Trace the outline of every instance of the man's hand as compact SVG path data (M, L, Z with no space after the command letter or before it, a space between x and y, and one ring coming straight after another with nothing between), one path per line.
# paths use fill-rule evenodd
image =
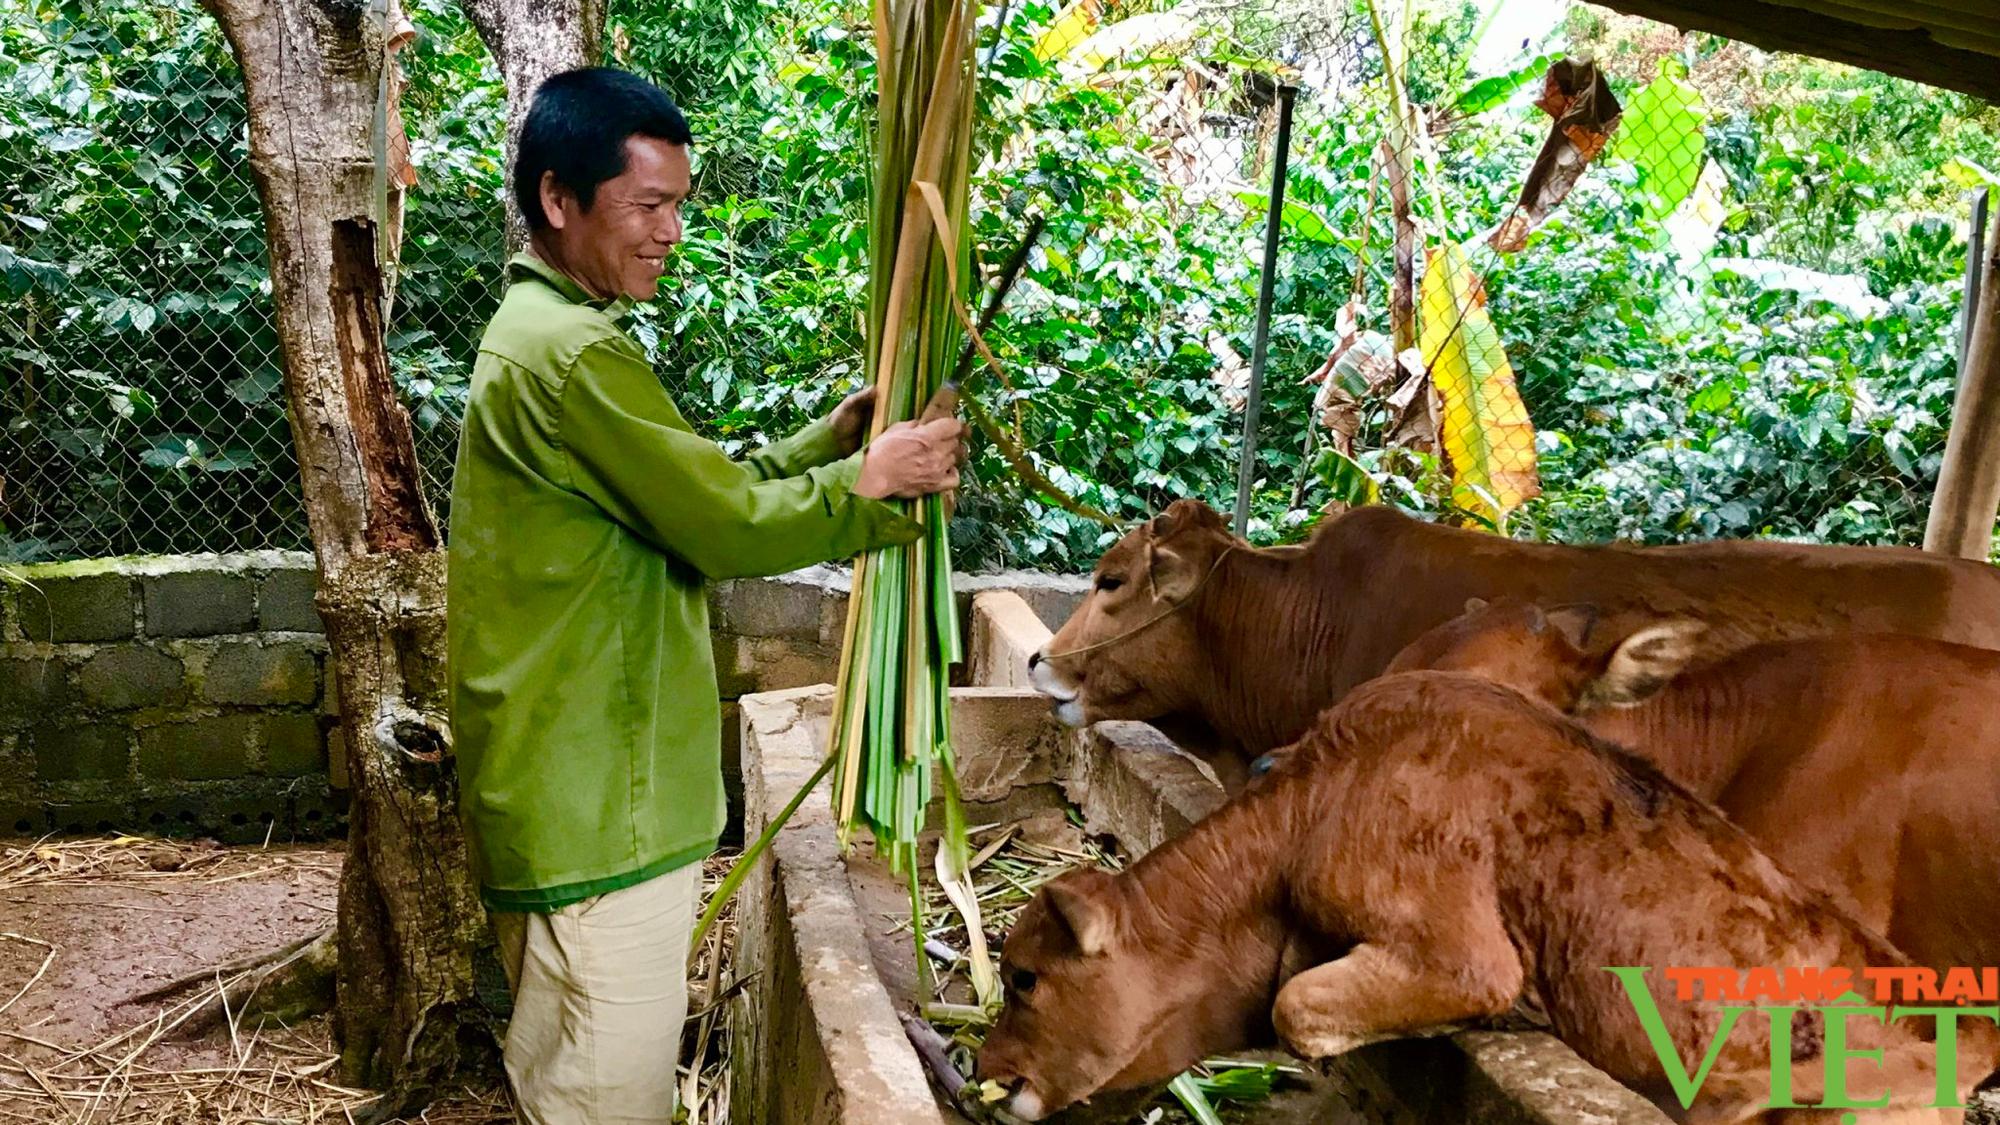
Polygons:
M870 386L847 396L828 416L831 427L843 457L850 455L860 448L871 423L875 402L875 388Z
M967 455L967 427L959 419L946 417L922 424L903 422L890 426L868 447L853 493L874 499L915 498L956 488L959 482L959 470Z

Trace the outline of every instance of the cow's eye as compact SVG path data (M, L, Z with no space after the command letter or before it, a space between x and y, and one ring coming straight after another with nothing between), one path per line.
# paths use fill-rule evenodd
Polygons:
M1025 994L1033 990L1038 979L1034 972L1024 969L1016 969L1011 974L1009 980L1011 987L1016 993Z
M1107 593L1115 591L1124 585L1124 579L1109 575L1100 575L1095 583L1099 590Z

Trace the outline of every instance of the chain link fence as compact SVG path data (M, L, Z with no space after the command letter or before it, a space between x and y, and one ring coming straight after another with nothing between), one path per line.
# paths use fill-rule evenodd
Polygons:
M217 26L194 2L127 3L36 4L0 11L0 447L0 561L310 547L282 384L282 356L272 313L261 207L248 161L241 77ZM457 82L452 73L482 69L475 36L427 36L407 99L424 122L420 153L437 171L414 194L390 341L434 504L446 501L470 362L501 277L497 150L504 96L493 81Z
M1254 540L1293 541L1339 506L1380 499L1455 521L1568 540L1776 535L1856 542L1918 542L1949 419L1965 241L1962 191L1996 161L1992 107L1902 82L1571 5L1232 0L1054 5L1011 1L982 7L983 130L974 185L978 259L990 272L1039 216L1046 227L991 333L1003 373L975 372L973 390L1003 441L982 440L953 533L961 564L1085 569L1114 531L1081 509L1129 522L1186 495L1233 507L1258 350L1260 293L1284 105L1292 105L1246 511ZM244 158L241 91L225 45L193 2L32 5L0 19L0 559L305 546L255 194ZM789 432L859 385L872 56L866 6L853 0L623 0L612 5L609 61L654 77L684 104L696 129L696 200L662 297L633 322L677 402L701 430L736 451ZM441 515L473 353L501 286L501 89L481 45L449 2L421 0L402 102L420 182L411 199L389 343ZM1021 460L1072 503L1022 483Z

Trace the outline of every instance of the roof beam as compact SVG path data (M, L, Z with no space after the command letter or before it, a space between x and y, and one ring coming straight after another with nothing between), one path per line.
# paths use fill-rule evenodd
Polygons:
M1979 96L2000 104L2000 56L1941 44L1924 30L1871 27L1827 13L1758 0L1594 0L1615 10L1663 22L1685 30L1699 30L1746 42L1765 49L1812 55Z

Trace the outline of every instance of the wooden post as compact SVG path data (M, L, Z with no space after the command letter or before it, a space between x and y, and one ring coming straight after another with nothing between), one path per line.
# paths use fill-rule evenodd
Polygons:
M1986 239L1988 211L1992 193L1988 188L1981 188L1968 195L1971 211L1970 234L1966 256L1966 271L1961 311L1959 339L1956 354L1956 373L1961 382L1968 367L1967 361L1985 271L1982 252Z
M2000 515L2000 223L1994 223L1994 234L1985 247L1985 280L1978 297L1976 313L1969 321L1965 364L1960 374L1950 434L1923 546L1930 551L1983 560L1991 556L1995 518Z

